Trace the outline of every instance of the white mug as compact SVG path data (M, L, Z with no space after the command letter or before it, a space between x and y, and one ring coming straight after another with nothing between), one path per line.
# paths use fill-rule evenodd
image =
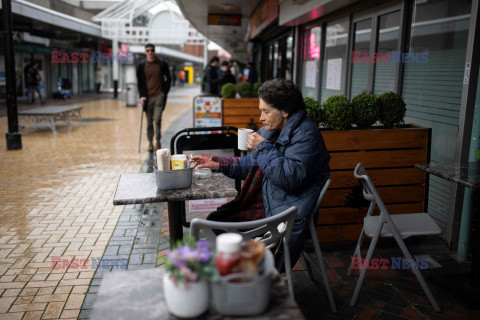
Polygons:
M242 128L238 129L238 149L243 151L247 151L248 150L247 145L248 140L248 136L254 132L254 130L245 128Z

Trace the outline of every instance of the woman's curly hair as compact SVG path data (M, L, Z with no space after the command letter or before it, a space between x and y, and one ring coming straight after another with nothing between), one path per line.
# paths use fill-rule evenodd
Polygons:
M258 92L259 98L275 109L286 112L291 115L298 110L305 109L305 105L303 99L302 94L298 86L291 81L280 78L278 78L271 80L267 80L260 88Z

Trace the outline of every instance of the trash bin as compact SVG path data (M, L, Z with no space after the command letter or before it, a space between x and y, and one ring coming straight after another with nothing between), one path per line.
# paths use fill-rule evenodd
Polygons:
M127 83L126 86L126 105L129 106L137 106L137 96L136 83Z

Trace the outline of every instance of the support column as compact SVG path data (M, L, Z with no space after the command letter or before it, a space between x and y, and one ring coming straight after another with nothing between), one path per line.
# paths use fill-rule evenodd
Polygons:
M116 36L113 40L112 45L113 56L112 63L113 78L114 92L114 99L118 98L118 88L119 68L119 63L118 54L119 48L118 43L118 39Z
M13 37L13 23L11 7L11 0L2 0L3 26L4 51L5 61L6 83L6 101L8 120L8 133L6 133L6 140L7 150L21 150L22 148L21 133L19 132L16 87L14 54Z
M472 130L474 126L475 98L476 100L480 60L480 0L473 0L471 10L469 30L463 86L460 110L459 124L455 155L455 162L464 164L468 162L470 157L470 153L471 139L476 137L472 136ZM462 261L466 261L468 257L468 245L470 237L472 221L471 212L471 192L464 192L464 187L455 183L451 195L452 202L447 227L447 240L455 241L458 230L458 241L457 260Z

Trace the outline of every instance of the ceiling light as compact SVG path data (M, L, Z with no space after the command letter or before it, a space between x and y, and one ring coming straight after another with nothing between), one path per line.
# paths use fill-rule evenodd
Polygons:
M224 3L219 6L225 11L228 11L232 9L233 9L234 5L229 3Z

